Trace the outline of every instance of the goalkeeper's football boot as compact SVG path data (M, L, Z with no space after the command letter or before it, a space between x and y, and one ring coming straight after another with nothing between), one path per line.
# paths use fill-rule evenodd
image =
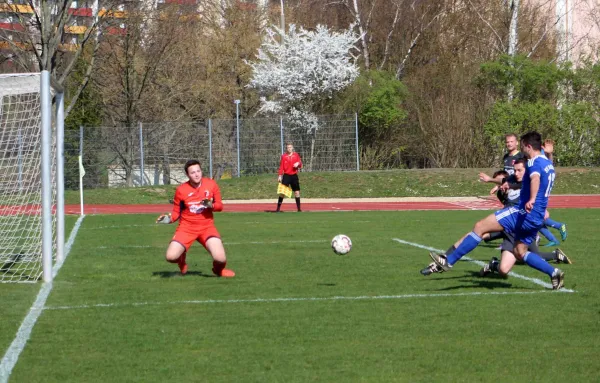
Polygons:
M564 272L557 268L555 268L553 273L551 277L551 281L553 290L557 290L561 289L564 285Z
M480 277L484 277L491 273L498 270L499 261L497 257L493 257L490 261L489 263L485 264L479 273Z
M428 265L428 266L421 270L420 269L420 273L424 276L428 276L434 273L441 273L444 271L434 262L433 262Z
M448 263L446 256L443 254L439 254L433 251L430 251L429 254L434 263L444 271L448 271L452 268L451 267Z
M187 252L185 252L179 257L178 262L178 266L182 275L184 275L187 273L188 269L187 263L186 262L186 258Z
M559 248L556 248L554 252L556 256L556 260L558 264L559 263L572 264L572 262L568 256Z
M234 277L235 276L235 272L233 270L224 268L223 269L219 271L213 267L212 271L214 272L212 273L219 277L230 278Z
M561 237L562 241L565 241L567 238L567 229L566 224L562 224L559 230Z

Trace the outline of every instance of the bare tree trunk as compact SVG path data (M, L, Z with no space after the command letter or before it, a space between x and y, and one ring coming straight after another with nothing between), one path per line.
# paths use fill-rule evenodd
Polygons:
M313 171L314 155L314 151L316 138L317 130L315 129L313 133L311 135L310 154L309 162L308 171L311 172Z
M510 3L509 8L511 12L511 17L509 31L508 55L514 58L516 54L518 42L518 22L519 0L512 0ZM513 100L514 96L514 86L511 84L509 84L507 97L509 102ZM511 62L511 66L515 64Z
M163 184L168 186L171 182L170 171L170 163L168 155L168 150L163 151L163 159L162 163L163 173Z
M353 0L353 7L352 12L356 22L359 30L364 59L365 59L365 68L368 70L370 67L370 58L368 42L367 32L367 26L363 24L358 6L357 0Z
M396 10L395 14L390 30L387 35L386 40L383 59L380 65L379 66L379 70L383 70L389 56L389 52L391 41L391 39L392 35L396 28L397 23L399 19L400 4L395 2L396 6Z

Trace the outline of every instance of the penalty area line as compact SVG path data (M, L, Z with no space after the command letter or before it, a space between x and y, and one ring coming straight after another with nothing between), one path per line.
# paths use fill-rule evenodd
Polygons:
M142 302L120 303L104 303L84 305L64 306L47 306L43 310L70 310L81 309L104 308L114 308L167 305L198 304L218 304L241 303L274 303L297 302L348 301L371 300L385 300L421 298L456 297L478 296L501 295L526 295L552 293L551 291L541 290L536 291L517 291L511 292L507 291L499 292L480 292L458 293L442 293L420 294L387 295L371 296L344 296L322 297L305 297L273 298L240 299L204 300L190 300L167 302Z
M510 271L509 276L516 278L525 280L546 288L552 289L552 285L539 279L529 277ZM396 238L392 238L392 240L402 244L420 248L427 250L432 251L443 253L444 251L442 250L419 244L411 242ZM483 267L486 263L465 256L461 258L463 259L476 264ZM567 288L562 288L556 292L573 293L576 291Z
M21 353L25 347L35 324L44 309L45 304L53 286L53 282L47 283L44 282L29 312L23 321L13 341L6 352L0 363L0 383L7 383L13 369L16 364ZM64 249L64 260L69 254L75 238L85 216L83 215L78 218L71 232ZM54 264L52 272L53 277L55 277L65 261Z

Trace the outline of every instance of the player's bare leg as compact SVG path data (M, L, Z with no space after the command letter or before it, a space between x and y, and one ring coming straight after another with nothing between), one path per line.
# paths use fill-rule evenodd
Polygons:
M213 259L213 268L212 270L215 275L222 277L235 277L235 272L229 269L225 268L227 262L226 257L225 250L222 242L220 238L216 237L211 237L205 242L205 247L212 257Z
M501 260L498 269L498 273L503 276L507 277L510 271L515 264L517 260L515 256L512 252L506 251L502 251L501 256Z
M171 263L177 263L179 267L181 274L185 275L187 272L186 254L186 250L184 246L180 243L173 240L169 245L167 249L166 256L166 260Z
M472 231L480 237L487 233L496 232L500 232L505 231L503 227L497 220L495 214L491 214L476 223Z

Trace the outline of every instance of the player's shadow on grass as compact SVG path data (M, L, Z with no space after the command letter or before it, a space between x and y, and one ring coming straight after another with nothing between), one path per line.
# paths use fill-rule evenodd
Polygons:
M152 276L157 276L162 278L187 277L195 277L216 278L215 274L210 274L204 273L201 271L189 271L184 275L180 275L182 274L178 271L157 271L152 273Z
M437 281L441 279L455 279L465 282L455 286L450 286L438 289L438 291L447 291L468 288L483 288L491 290L498 289L508 289L513 287L513 285L500 275L496 274L492 274L482 278L477 271L467 271L463 274L450 277L445 275L440 275L439 278L431 279L427 279L430 280ZM519 290L531 290L528 288L519 287Z

